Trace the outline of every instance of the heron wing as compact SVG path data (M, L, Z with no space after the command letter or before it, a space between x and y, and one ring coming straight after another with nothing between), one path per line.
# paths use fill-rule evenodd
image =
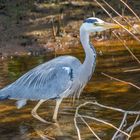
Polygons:
M77 71L78 73L78 69L81 64L81 63L77 58L70 56L61 56L40 65L31 70L22 76L13 83L0 90L0 98L3 99L11 98L12 99L27 99L36 100L43 99L58 98L70 88L72 84L72 80L73 80L76 74Z
M71 67L63 66L57 66L53 67L50 67L46 69L37 68L30 71L24 75L8 87L8 91L10 91L10 93L9 98L20 99L34 99L32 100L45 99L58 98L63 95L60 95L63 93L68 89L70 88L72 81L72 69Z

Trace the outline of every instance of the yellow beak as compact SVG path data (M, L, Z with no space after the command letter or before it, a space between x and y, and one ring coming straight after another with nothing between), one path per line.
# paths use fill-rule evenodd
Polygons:
M101 26L107 29L116 29L123 28L121 26L117 24L104 22L105 23L101 23L101 25L99 22L99 26Z

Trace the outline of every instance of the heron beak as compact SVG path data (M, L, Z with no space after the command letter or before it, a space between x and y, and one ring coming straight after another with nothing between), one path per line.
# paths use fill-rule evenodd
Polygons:
M104 22L102 23L98 23L98 26L101 26L107 29L117 29L121 28L121 26L117 24L113 23L110 23Z
M117 29L121 28L121 26L117 24L104 22L103 24L103 28L104 27L107 29Z

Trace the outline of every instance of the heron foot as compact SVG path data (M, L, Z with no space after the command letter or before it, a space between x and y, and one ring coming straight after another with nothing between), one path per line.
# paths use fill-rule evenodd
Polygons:
M53 124L53 122L50 122L45 120L39 116L36 112L36 110L35 112L33 109L31 113L33 117L44 123L51 124Z
M58 123L58 120L56 119L52 119L53 124L54 123Z

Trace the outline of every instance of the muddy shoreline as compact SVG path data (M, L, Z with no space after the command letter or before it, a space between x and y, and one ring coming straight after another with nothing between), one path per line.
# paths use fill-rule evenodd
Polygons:
M61 53L65 52L66 54L70 52L70 50L74 47L80 46L79 33L79 28L85 18L91 17L93 13L93 8L96 16L106 21L112 22L102 10L97 5L97 4L86 1L85 2L71 1L73 2L61 1L58 3L43 1L29 1L25 0L21 1L11 1L7 0L0 2L0 33L1 31L0 38L0 58L4 59L8 57L29 55L33 56L46 55L51 52L52 53ZM95 43L93 44L98 47L101 44L106 44L106 41L118 41L109 30L100 34L96 34L91 37L91 41ZM126 14L125 18L133 24L138 23L137 19L132 16L127 10L125 14ZM128 40L133 39L123 30L119 30L118 33L124 39L127 35ZM117 20L123 24L125 22L120 18L114 16ZM140 3L135 2L135 6L133 2L129 2L135 7ZM112 4L115 5L115 1L113 1ZM119 6L118 9L119 11Z

